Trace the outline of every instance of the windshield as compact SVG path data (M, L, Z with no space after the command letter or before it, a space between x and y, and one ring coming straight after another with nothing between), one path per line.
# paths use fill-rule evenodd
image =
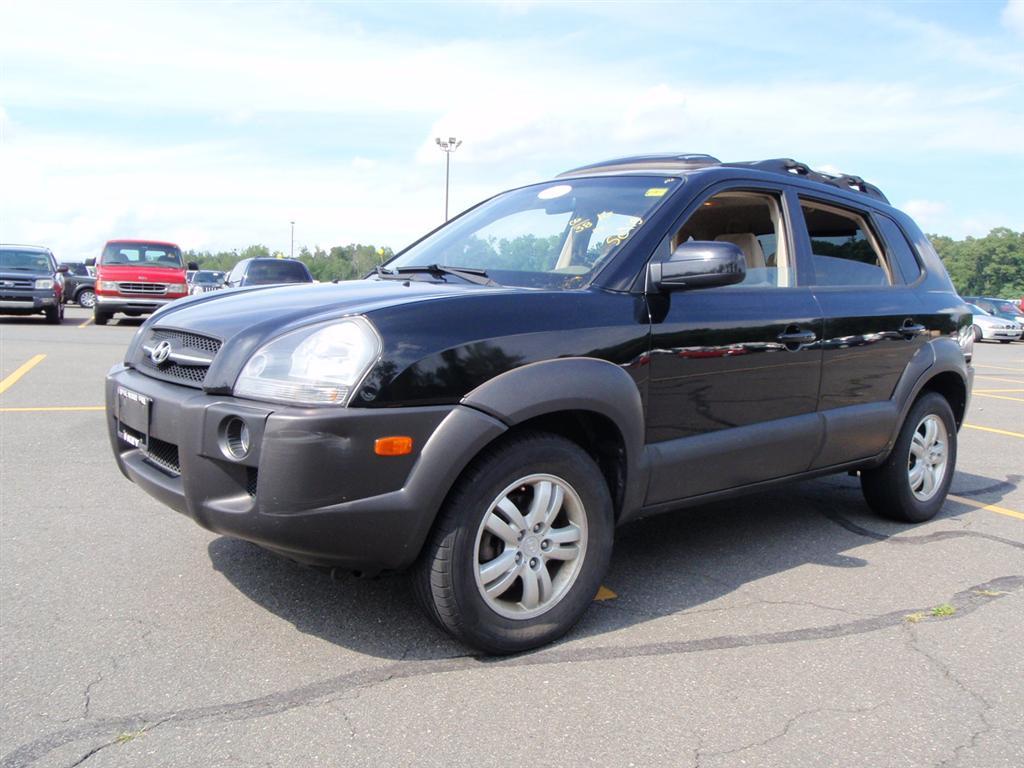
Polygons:
M988 312L974 304L968 304L968 308L971 310L972 314L977 315L985 316L989 314Z
M507 192L477 207L416 244L385 265L389 271L404 267L437 265L483 269L499 284L552 288L572 288L582 286L630 240L680 180L657 177L605 177L554 182Z
M996 311L1008 314L1021 314L1020 309L1011 302L1009 301L998 301L994 303Z
M131 266L171 268L182 269L183 265L180 249L176 246L159 244L133 243L110 243L105 247L101 259L101 264L110 266L123 265Z
M209 284L213 284L221 282L222 278L222 273L210 271L202 271L195 274L194 281L198 283Z
M21 271L43 272L50 273L52 269L48 255L44 253L32 251L8 250L0 250L0 268Z

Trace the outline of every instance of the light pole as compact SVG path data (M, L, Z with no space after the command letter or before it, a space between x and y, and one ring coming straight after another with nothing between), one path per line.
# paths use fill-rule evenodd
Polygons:
M444 216L446 222L448 219L449 187L450 169L450 158L452 153L461 145L462 141L455 138L457 137L449 137L446 141L436 137L436 142L440 149L445 152L446 156L445 193L445 205Z
M294 258L294 233L295 221L290 221L291 227L291 245L290 254L291 258Z

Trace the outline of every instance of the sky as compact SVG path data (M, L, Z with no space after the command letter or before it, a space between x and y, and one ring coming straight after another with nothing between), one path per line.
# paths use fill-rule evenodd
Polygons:
M62 3L0 1L0 242L47 244L63 261L94 257L110 237L153 237L198 250L233 250L259 243L288 254L293 220L296 250L360 242L399 249L443 221L445 159L434 138L455 136L464 142L452 156L451 209L456 212L504 189L543 180L570 168L615 156L659 152L703 152L730 161L792 156L819 169L857 174L876 184L927 231L954 236L982 236L998 225L1024 231L1024 0L956 2L412 3Z

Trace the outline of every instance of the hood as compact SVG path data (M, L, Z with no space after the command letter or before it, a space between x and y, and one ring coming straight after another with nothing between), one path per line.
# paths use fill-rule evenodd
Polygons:
M17 280L33 280L43 278L54 278L54 272L46 270L13 270L0 268L0 281Z
M337 283L247 287L214 291L175 301L154 313L140 329L128 350L126 363L135 360L150 328L167 328L213 337L222 340L221 349L207 376L205 389L212 391L230 387L236 373L253 352L269 340L294 329L354 314L364 314L395 305L473 294L483 291L506 292L518 290L464 284L417 281L367 279Z
M106 265L102 264L97 267L98 274L104 280L127 281L184 282L185 267L165 267L150 265Z

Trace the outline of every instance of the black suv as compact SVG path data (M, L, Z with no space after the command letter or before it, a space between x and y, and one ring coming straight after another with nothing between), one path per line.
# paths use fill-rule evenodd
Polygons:
M96 280L89 272L88 267L83 263L69 263L64 265L67 269L65 276L64 295L66 303L76 303L83 308L90 309L94 307L96 302L95 286Z
M224 287L233 287L271 285L294 283L313 283L313 278L305 264L294 259L260 258L249 258L238 262L224 279Z
M410 569L414 591L434 621L469 644L492 653L514 652L547 643L567 631L589 606L609 563L615 526L639 517L764 488L772 483L845 471L859 471L867 502L880 513L908 522L928 521L942 507L950 483L973 375L971 318L927 238L873 186L856 177L820 174L793 160L723 163L703 154L624 158L589 166L488 199L418 241L364 279L340 284L215 292L164 307L145 323L106 382L109 436L120 469L144 490L210 530L248 540L304 563L369 572Z
M45 247L26 245L0 245L0 314L15 315L44 314L48 323L60 324L64 318L63 282L67 267L63 265L58 266L52 251Z

